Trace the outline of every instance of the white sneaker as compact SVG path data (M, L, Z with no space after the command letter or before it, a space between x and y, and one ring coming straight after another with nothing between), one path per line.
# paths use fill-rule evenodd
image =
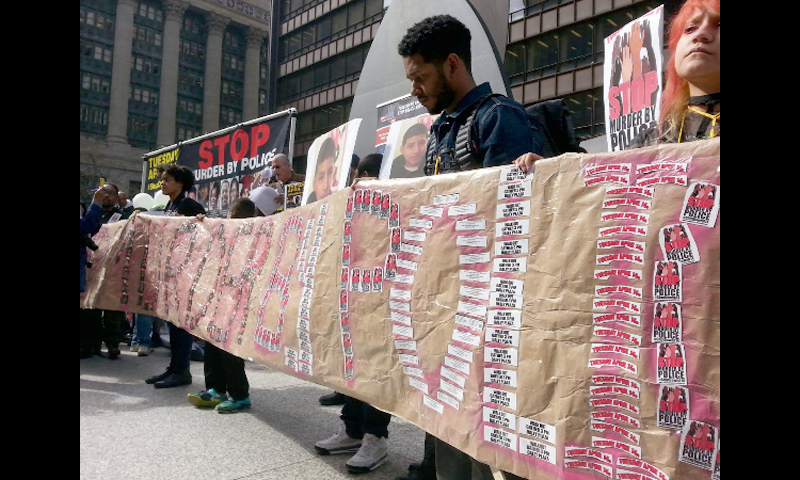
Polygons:
M315 450L322 455L332 454L353 453L358 451L362 444L362 440L349 437L346 432L345 424L341 424L338 432L332 436L315 444Z
M153 349L149 347L145 346L139 346L138 351L138 356L146 356L153 351Z
M388 451L386 438L380 438L370 434L365 434L362 443L361 447L356 454L346 462L347 470L352 473L364 473L372 471L376 469L388 460Z
M130 347L130 352L138 352L140 347L139 344L132 343Z

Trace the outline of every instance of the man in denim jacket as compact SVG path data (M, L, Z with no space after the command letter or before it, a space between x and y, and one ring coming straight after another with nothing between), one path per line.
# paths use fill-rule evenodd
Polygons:
M432 175L509 164L523 158L541 159L543 139L537 125L530 125L524 107L506 97L492 94L489 84L476 85L471 73L471 34L464 24L447 14L427 18L411 27L398 45L398 52L403 58L406 76L412 82L411 93L431 114L442 114L432 125L426 157L425 174ZM489 466L478 461L445 442L426 434L425 458L421 465L412 465L408 480L490 480L494 478ZM469 141L464 141L469 128Z
M428 17L410 28L398 46L398 53L402 56L407 77L412 83L411 93L432 114L442 114L432 125L426 161L426 175L436 174L508 164L528 152L541 154L543 139L536 127L530 125L523 106L506 97L492 94L489 83L476 84L471 73L470 31L459 21L448 15ZM467 142L457 139L460 127L466 123L472 126L470 138L471 155L466 155L463 149Z

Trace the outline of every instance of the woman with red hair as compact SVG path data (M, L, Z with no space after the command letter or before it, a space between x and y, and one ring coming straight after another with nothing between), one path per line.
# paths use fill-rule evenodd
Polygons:
M649 146L658 143L676 143L718 137L720 133L720 0L688 0L670 23L668 46L672 54L667 67L667 78L662 97L660 125L643 132L633 142L633 147Z

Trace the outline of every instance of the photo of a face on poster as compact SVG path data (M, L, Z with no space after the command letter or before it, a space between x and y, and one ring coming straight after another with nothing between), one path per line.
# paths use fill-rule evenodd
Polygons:
M424 176L425 157L431 125L439 115L424 114L416 117L398 121L392 124L388 135L379 177L380 179L411 178Z
M355 119L326 133L315 140L308 151L305 188L303 194L302 205L314 202L346 187L349 174L349 169L357 134L362 119Z

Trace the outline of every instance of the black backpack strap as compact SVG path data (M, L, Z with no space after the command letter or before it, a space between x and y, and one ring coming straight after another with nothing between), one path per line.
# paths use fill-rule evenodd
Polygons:
M495 93L490 93L480 98L475 102L469 115L463 123L459 127L456 137L454 157L454 162L457 169L461 170L472 162L482 163L482 158L479 157L477 152L478 148L474 134L477 131L476 126L476 116L482 105L489 100L502 95Z

